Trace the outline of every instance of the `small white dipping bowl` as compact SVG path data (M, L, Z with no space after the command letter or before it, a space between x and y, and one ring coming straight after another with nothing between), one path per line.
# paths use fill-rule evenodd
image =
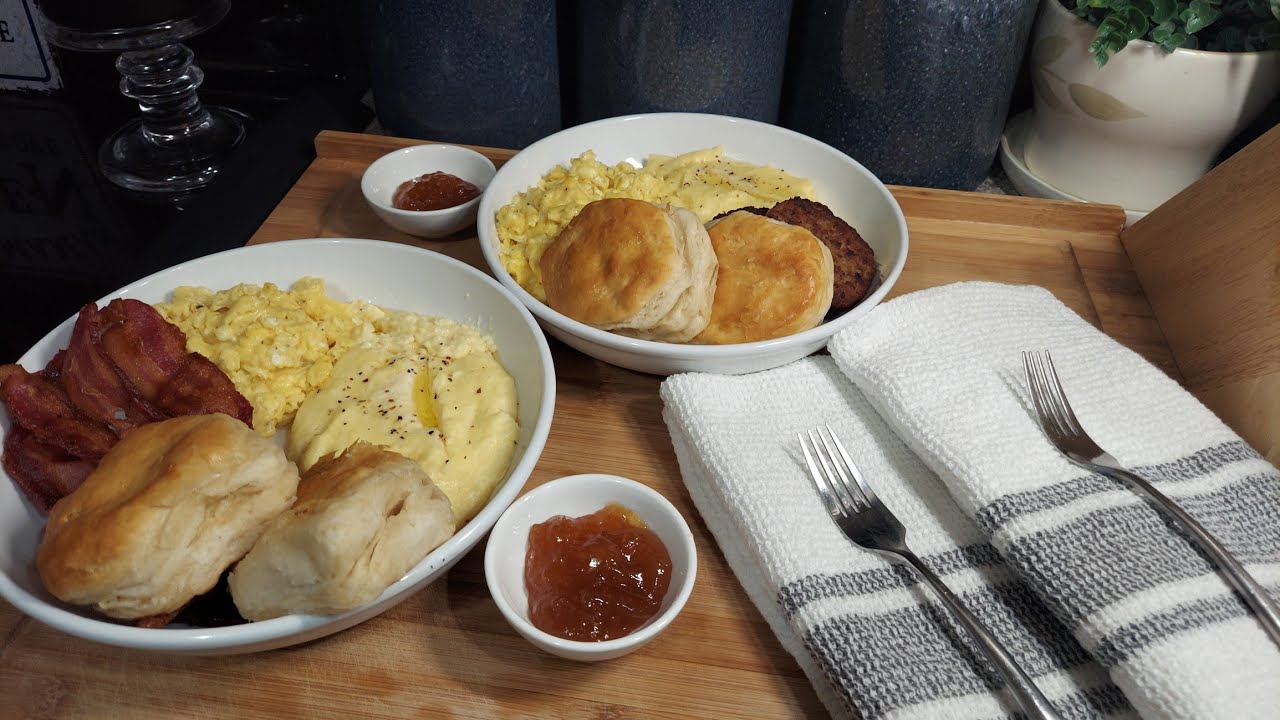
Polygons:
M890 190L866 168L835 148L791 130L752 120L707 114L661 113L610 118L575 126L533 143L505 163L482 196L477 219L477 231L484 257L493 275L532 311L547 332L577 350L608 363L643 372L665 375L683 372L742 374L776 367L823 349L831 337L871 310L890 292L907 260L908 234L905 218ZM735 160L781 168L813 182L818 200L855 228L875 252L880 280L858 305L807 331L766 341L721 345L678 344L636 339L598 329L565 316L534 297L514 280L501 261L495 214L517 194L538 183L544 174L591 149L606 166L624 162L639 166L652 154L673 155L719 146Z
M404 182L432 172L444 172L476 185L483 192L494 177L496 170L493 162L480 153L464 147L438 144L426 144L404 148L387 154L370 164L362 176L361 190L371 209L387 224L402 232L423 238L442 238L453 234L475 223L481 196L454 207L429 211L413 211L394 208L391 203L394 192Z
M694 586L697 564L696 550L690 529L678 510L660 493L636 481L607 474L582 474L553 480L530 491L510 506L492 528L485 554L485 576L493 599L504 616L516 631L534 645L554 655L571 660L588 662L612 659L630 653L650 641L670 624L686 603ZM670 584L659 611L650 621L625 637L596 642L566 640L538 629L530 622L524 574L529 532L533 525L558 515L578 517L598 511L610 503L618 503L636 513L661 540L669 552L672 564Z

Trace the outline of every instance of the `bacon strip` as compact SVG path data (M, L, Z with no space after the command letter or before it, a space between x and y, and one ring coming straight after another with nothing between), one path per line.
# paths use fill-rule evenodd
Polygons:
M186 364L167 382L156 399L156 404L164 410L174 416L208 414L218 412L233 416L252 428L253 408L247 399L237 391L227 375L211 361L196 353L191 353Z
M68 347L58 352L43 370L34 374L17 365L0 365L0 398L6 403L14 423L5 441L3 464L6 470L33 503L46 513L56 500L76 490L123 434L136 426L170 417L222 412L252 426L253 407L213 362L196 353L187 353L185 333L167 321L151 306L136 300L116 299L100 311L91 303L80 310Z
M19 367L16 371L9 373L0 389L14 422L24 427L42 442L60 448L74 457L95 461L100 460L117 441L117 436L104 426L86 417L73 407L66 394L59 385L38 374L32 374Z
M116 366L102 351L99 340L102 330L102 318L95 305L91 302L81 309L68 346L60 373L66 393L72 404L87 416L105 424L118 435L140 424L158 419L160 415L139 402L116 370Z
M151 305L132 299L117 299L108 304L100 313L102 320L101 347L120 374L143 399L154 402L170 379L188 362L185 335L180 329L169 323Z
M15 423L11 428L4 442L3 465L5 470L41 513L47 514L56 501L77 489L94 469L94 463L72 457L54 446L42 443L20 425Z
M160 629L164 628L170 624L180 611L175 611L137 618L134 622L135 627L153 629Z

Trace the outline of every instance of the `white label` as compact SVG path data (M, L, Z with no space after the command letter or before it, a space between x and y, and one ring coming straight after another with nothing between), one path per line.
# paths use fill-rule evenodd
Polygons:
M38 12L32 0L0 0L0 89L25 89L48 90L60 88L61 84L57 70L41 31Z

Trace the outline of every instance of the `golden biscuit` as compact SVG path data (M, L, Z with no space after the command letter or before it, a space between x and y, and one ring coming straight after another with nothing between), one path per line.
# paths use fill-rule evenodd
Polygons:
M36 568L48 592L70 604L89 605L112 618L133 619L178 612L194 597L212 590L225 569L245 555L276 516L294 503L299 481L297 469L272 440L261 437L239 420L221 414L178 417L141 426L125 434L78 490L58 501L51 512L36 557Z
M708 232L718 258L717 284L710 324L693 342L711 344L743 343L777 338L807 330L820 323L830 307L833 291L833 262L829 249L809 231L745 211L738 211L712 224Z
M640 338L670 342L685 342L699 333L707 324L715 288L716 258L707 233L693 213L680 208L661 208L640 200L613 198L588 203L540 258L540 266L549 306L569 317L598 328Z

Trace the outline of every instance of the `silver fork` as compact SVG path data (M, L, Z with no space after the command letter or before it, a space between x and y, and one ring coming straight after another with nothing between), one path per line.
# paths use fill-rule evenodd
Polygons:
M852 542L866 549L887 553L907 563L929 584L957 620L974 639L1004 678L1011 692L1029 717L1047 720L1059 720L1059 716L1050 703L995 637L927 565L906 546L906 530L865 480L828 425L823 433L819 428L798 435L812 481L833 520Z
M1090 471L1125 483L1150 503L1173 519L1217 565L1226 579L1253 611L1271 639L1280 646L1280 608L1261 586L1215 537L1179 506L1144 479L1126 469L1112 456L1106 452L1085 432L1070 406L1049 354L1046 350L1042 354L1023 352L1024 370L1040 426L1051 443L1071 462Z

